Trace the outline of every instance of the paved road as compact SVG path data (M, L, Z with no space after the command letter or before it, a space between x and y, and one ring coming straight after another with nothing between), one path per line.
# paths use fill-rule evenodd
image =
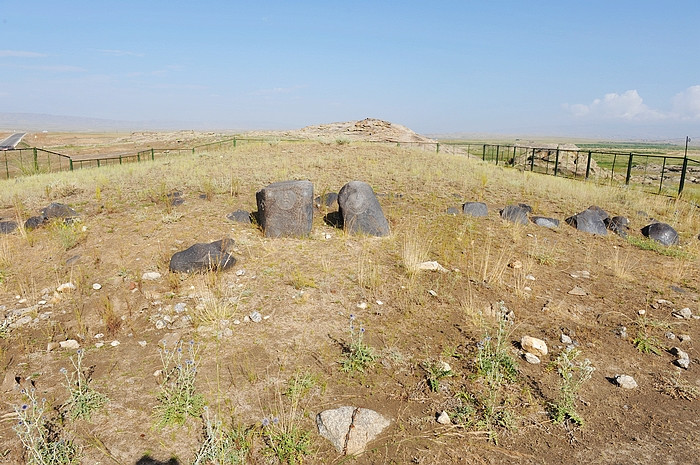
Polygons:
M0 142L0 150L10 150L15 148L16 146L27 133L15 133Z

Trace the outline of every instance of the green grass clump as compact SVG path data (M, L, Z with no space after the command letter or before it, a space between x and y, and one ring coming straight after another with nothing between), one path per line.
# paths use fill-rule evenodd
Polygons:
M195 392L195 383L198 360L194 340L187 344L188 359L184 355L183 345L181 341L171 350L164 348L159 348L162 364L162 380L159 394L157 396L159 403L155 408L157 420L157 425L161 428L172 424L181 426L185 423L188 417L198 417L202 415L205 404L204 397L200 394Z
M695 258L692 254L674 246L666 246L654 240L646 238L640 238L629 236L627 240L631 244L643 250L650 250L669 257L689 260L693 260Z
M364 327L360 327L357 331L354 325L355 316L351 314L350 319L350 342L346 348L345 357L340 361L342 372L353 372L358 371L364 373L366 369L373 365L377 357L372 347L363 342L363 338L365 331Z
M24 447L26 464L31 465L71 465L79 463L80 448L70 440L60 437L60 430L46 419L47 408L46 399L37 400L35 390L32 386L29 391L22 390L25 402L20 406L15 406L15 410L18 420L17 424L13 427Z
M70 397L64 406L66 409L71 419L84 419L89 420L93 412L99 409L110 400L107 396L96 391L90 385L91 377L83 370L82 363L84 355L84 351L80 348L77 352L77 361L71 357L70 360L74 368L70 375L67 369L63 368L59 371L65 376L65 385L69 392Z
M477 370L479 375L485 378L490 388L497 388L506 382L515 382L518 374L516 362L507 351L506 327L507 323L505 319L501 319L495 335L492 337L487 331L482 341L477 346Z
M252 445L251 435L251 431L238 427L232 426L229 428L224 428L221 421L215 418L210 418L208 408L204 406L204 413L202 417L204 424L204 440L192 464L193 465L219 465L228 464L232 465L245 463L248 454Z
M440 388L440 382L442 379L450 377L454 375L450 367L447 363L437 360L426 360L421 365L426 372L427 381L431 392L438 392Z
M280 422L275 418L268 420L267 418L263 420L263 436L265 440L266 446L263 452L266 455L276 457L280 463L286 463L291 465L302 463L305 456L311 454L311 436L309 432L302 429L293 423L285 426L280 426Z
M583 419L576 410L576 406L577 394L582 385L590 379L595 368L591 364L589 358L582 361L575 360L580 356L580 352L576 349L564 350L556 359L557 370L561 377L560 392L559 399L551 405L551 414L552 418L555 423L562 423L569 419L581 427L584 423Z

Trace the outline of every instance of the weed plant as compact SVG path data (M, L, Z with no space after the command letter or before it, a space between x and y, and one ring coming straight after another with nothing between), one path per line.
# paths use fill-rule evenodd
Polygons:
M60 437L59 431L54 424L48 421L45 415L48 409L45 399L37 400L35 388L31 387L28 391L23 389L24 403L20 406L15 406L15 412L18 419L17 424L13 427L24 447L26 463L30 465L70 465L79 463L79 448L71 440Z
M65 378L65 385L69 393L69 399L64 405L71 419L84 419L89 420L93 412L99 409L110 400L107 396L96 391L90 385L91 379L90 374L91 369L84 370L82 364L84 353L83 349L78 349L76 359L70 357L71 364L73 365L73 370L69 373L66 368L61 368L61 372Z
M309 432L304 430L294 422L287 424L283 424L278 417L273 417L272 419L264 418L262 424L263 430L262 432L266 445L263 453L268 456L276 457L280 463L286 463L291 465L302 463L305 456L311 454L311 436Z
M182 340L173 349L159 348L162 365L162 380L159 393L157 397L159 404L155 408L158 427L162 428L169 425L183 425L189 417L198 417L202 415L205 404L204 397L200 394L195 392L195 382L197 370L197 349L194 341L190 341L183 350ZM185 359L185 350L188 354Z
M356 330L354 323L355 319L355 315L350 315L350 343L347 345L344 358L340 361L342 371L347 373L357 371L364 373L366 369L373 365L377 357L373 348L363 342L363 337L365 333L365 328L361 326Z
M438 392L440 389L440 381L445 378L452 377L454 374L447 363L437 360L425 360L421 366L426 372L427 381L431 392Z
M700 394L700 390L691 383L681 378L681 373L679 369L669 376L660 376L653 386L661 392L674 398L684 399L690 401L695 400Z
M693 260L696 258L690 253L675 246L665 246L662 244L651 239L634 237L635 236L629 236L627 240L632 245L643 250L650 250L669 257L689 260Z
M550 406L550 413L554 422L558 424L570 420L580 426L584 424L584 420L576 410L577 395L582 385L590 379L595 369L588 358L581 361L577 360L580 356L580 351L574 348L563 351L555 361L557 371L561 377L560 392L558 400Z
M204 441L191 465L219 465L230 464L232 465L245 463L248 454L252 445L251 431L233 425L229 428L224 428L221 421L215 417L211 418L209 410L205 405L202 417L204 424Z
M657 326L661 325L657 322L651 321L641 315L636 322L638 328L637 335L633 341L634 346L642 353L647 354L653 353L657 355L661 355L663 351L663 347L657 338L649 334L649 327Z

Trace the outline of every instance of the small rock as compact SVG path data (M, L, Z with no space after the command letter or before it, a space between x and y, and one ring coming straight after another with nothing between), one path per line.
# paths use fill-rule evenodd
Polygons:
M245 270L241 269L240 269L235 272L236 276L244 276L245 274Z
M621 326L618 331L619 336L624 339L625 338L627 338L627 329L625 326Z
M159 370L154 371L153 376L156 377L160 377L162 373L162 370L159 369Z
M241 321L237 319L234 319L233 322L234 325L240 325L241 323Z
M92 286L93 289L96 290L100 290L102 287L103 286L99 283L94 283Z
M100 348L104 346L104 342L100 341L96 343L95 342L95 347L98 348Z
M147 341L138 341L138 343L141 347L145 347L147 345Z
M250 316L250 320L256 323L258 323L262 321L262 316L259 312L255 311L248 316Z
M672 340L676 339L676 335L673 332L669 331L665 333L665 337L670 340Z
M175 304L174 309L176 313L181 313L185 311L186 309L186 303L182 302L178 302L180 303Z
M166 322L160 319L156 321L155 325L156 329L160 330L165 328L167 326Z
M431 296L436 297L437 297L438 294L434 290L430 289L428 292Z
M508 264L508 266L513 269L521 269L523 266L522 262L520 260L516 260L512 262Z
M440 366L441 371L446 372L452 372L451 367L447 362L443 361L439 361L438 363Z
M147 272L142 275L142 280L150 281L154 281L160 279L162 275L158 272Z
M581 270L583 271L576 271L570 274L571 277L576 279L581 278L586 279L590 279L590 272L586 270Z
M565 334L561 334L560 341L564 344L572 344L573 342L570 336L569 336Z
M77 340L71 339L59 342L60 347L64 349L79 349L80 345Z
M444 425L448 425L452 423L450 418L446 411L442 411L437 417L437 422L440 424Z
M232 329L227 327L222 332L222 336L225 337L231 337L233 336L233 332Z
M379 306L383 305L384 303L384 302L380 300L376 300L376 304Z
M688 307L686 307L682 309L677 311L672 312L672 315L677 318L682 319L691 319L693 315L691 309Z
M97 339L101 339L105 336L104 335L103 333L98 333L94 335L94 338Z
M680 334L682 335L678 335L678 338L681 343L688 342L692 339L691 338L690 335L684 334Z
M569 295L582 296L586 296L587 294L587 292L582 288L578 286L575 286L573 289L568 292Z
M548 354L548 350L547 345L543 340L529 336L523 336L521 340L521 347L525 352L529 352L540 357Z
M246 315L243 320L244 323L247 323L251 321L251 318L247 315Z
M49 342L47 345L47 352L50 352L60 347L60 344L56 342Z
M691 359L685 358L680 358L674 361L674 363L679 367L687 370L689 368L690 360Z
M110 343L110 344L112 347L116 347L116 346L120 345L120 341L116 340L115 340Z
M525 276L525 279L530 281L534 281L537 279L532 275L530 274Z
M670 301L665 299L658 299L657 302L660 305L672 306L674 304Z
M688 369L690 363L690 359L689 354L678 347L673 347L670 352L675 356L679 358L673 362L681 368Z
M345 455L355 455L363 453L367 445L371 441L390 425L391 421L387 418L375 411L363 408L344 406L335 409L323 411L317 415L316 420L318 429L321 436L331 441L338 453Z
M619 387L626 389L634 389L638 387L637 383L632 376L626 375L615 375L615 381Z
M368 306L366 302L361 302L356 305L356 308L363 310L367 308L367 306Z
M426 261L428 262L423 262L417 265L419 270L428 271L439 271L445 273L449 272L448 271L448 270L436 261Z
M525 352L524 357L527 362L531 364L540 364L541 362L540 358L537 356L529 352Z
M57 292L61 293L65 292L69 292L76 289L76 285L71 282L67 282L62 284L57 287Z

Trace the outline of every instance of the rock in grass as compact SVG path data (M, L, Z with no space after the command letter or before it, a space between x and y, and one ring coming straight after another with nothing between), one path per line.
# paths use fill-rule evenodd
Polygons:
M58 218L73 218L78 216L77 212L73 209L67 205L60 203L55 203L55 202L42 209L42 214L45 218L49 219Z
M666 223L660 223L652 223L644 227L641 231L643 235L666 246L675 245L679 244L679 236L675 229Z
M323 206L328 207L332 207L334 204L337 205L338 199L338 193L333 192L329 192L316 197L314 200L314 206L319 209Z
M540 358L537 356L529 352L525 352L524 357L527 362L531 364L540 364L541 362Z
M440 424L445 425L449 425L452 423L448 413L447 412L443 410L437 417L436 421Z
M0 234L7 234L11 233L17 229L17 223L13 221L1 221L0 224Z
M522 337L521 342L521 346L524 351L535 355L541 357L548 354L548 349L545 341L527 335Z
M628 375L616 375L614 379L618 386L624 389L634 389L638 387L637 383L633 377Z
M456 207L449 207L446 211L447 214L450 215L457 215L461 213L460 209Z
M227 215L227 219L231 221L246 224L251 224L252 222L251 217L251 213L247 211L243 210L237 210L232 212Z
M392 422L387 418L372 410L349 406L345 406L323 411L317 415L316 420L319 434L330 441L339 453L345 455L356 455L364 452L367 444L382 432Z
M528 216L528 210L519 205L508 205L502 210L500 212L501 217L506 220L515 223L525 225L529 223Z
M35 229L41 226L49 220L46 217L42 216L34 216L29 218L25 221L25 222L24 226L27 231L30 231Z
M343 186L340 191L338 198L339 210L345 230L355 234L365 234L373 236L387 236L390 232L390 228L382 209L374 192L370 185L361 181L351 181Z
M610 218L605 218L604 223L608 230L612 231L622 237L626 239L629 224L629 220L623 216L617 216Z
M311 232L313 215L313 184L309 181L284 181L271 184L256 193L256 198L258 209L258 220L266 237L297 237L306 236Z
M236 260L233 256L228 253L228 249L233 246L234 242L232 239L223 239L210 243L197 243L185 250L174 254L170 260L169 269L174 272L186 272L186 273L211 271L228 269L234 265Z
M581 231L597 235L607 235L607 229L603 219L608 217L607 213L603 210L596 206L592 206L587 209L566 219L565 222L575 228Z
M554 229L558 228L560 223L559 220L551 218L539 216L534 216L529 219L534 223L539 226Z
M465 215L469 215L475 217L486 217L488 214L488 209L486 204L481 202L467 202L462 205L462 211Z
M678 358L673 362L678 366L684 369L689 369L690 359L689 354L678 347L674 347L671 349L671 353Z

